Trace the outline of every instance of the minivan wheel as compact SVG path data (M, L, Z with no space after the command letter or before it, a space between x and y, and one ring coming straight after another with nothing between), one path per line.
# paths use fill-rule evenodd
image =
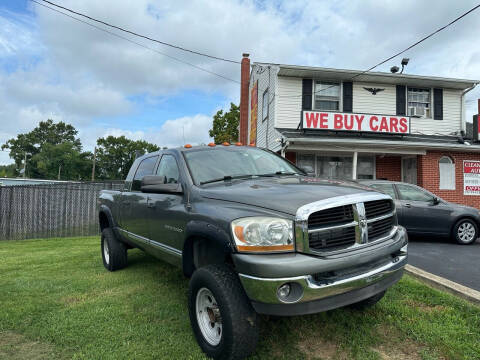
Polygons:
M106 228L102 231L101 238L101 249L103 264L106 269L110 271L114 271L122 269L127 266L127 249L125 245L117 239L112 229L110 228Z
M189 287L188 302L191 325L198 344L206 355L214 359L242 359L254 353L258 337L258 325L257 315L253 309L245 293L236 273L229 267L224 265L209 265L195 271L190 281Z
M456 224L453 231L453 235L457 243L464 245L471 244L475 242L478 237L478 228L477 224L473 221L469 219L460 219Z

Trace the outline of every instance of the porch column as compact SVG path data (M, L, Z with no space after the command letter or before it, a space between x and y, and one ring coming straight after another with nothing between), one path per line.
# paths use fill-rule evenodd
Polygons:
M352 179L355 180L357 179L357 163L358 153L356 150L353 154L353 158L352 173Z

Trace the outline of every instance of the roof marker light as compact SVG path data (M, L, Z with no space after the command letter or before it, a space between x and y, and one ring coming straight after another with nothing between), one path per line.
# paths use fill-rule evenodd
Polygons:
M190 144L186 144L185 143L184 148L192 148L192 145Z
M222 145L225 146L230 146L230 143L226 142L223 142Z
M255 147L255 143L250 143L249 146L251 147Z
M210 147L214 147L217 145L215 143L211 142L207 145Z
M238 146L242 146L244 145L240 142L236 142L235 145Z

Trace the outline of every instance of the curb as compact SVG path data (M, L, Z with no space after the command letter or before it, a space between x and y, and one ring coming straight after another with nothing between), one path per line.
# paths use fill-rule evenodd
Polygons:
M405 272L419 280L437 289L442 290L463 298L480 306L480 292L462 285L441 277L430 273L410 265L406 265Z

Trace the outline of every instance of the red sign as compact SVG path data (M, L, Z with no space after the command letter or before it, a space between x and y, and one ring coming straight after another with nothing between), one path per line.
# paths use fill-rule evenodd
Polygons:
M463 163L464 190L464 195L480 195L480 161L470 160L464 160Z
M379 115L347 113L308 111L303 111L302 118L303 129L327 130L340 131L370 132L400 134L410 134L410 117Z

